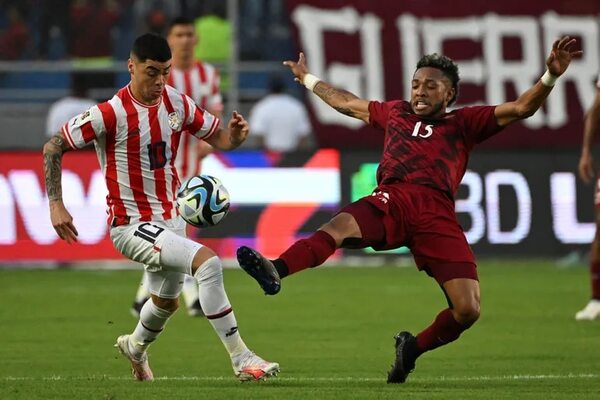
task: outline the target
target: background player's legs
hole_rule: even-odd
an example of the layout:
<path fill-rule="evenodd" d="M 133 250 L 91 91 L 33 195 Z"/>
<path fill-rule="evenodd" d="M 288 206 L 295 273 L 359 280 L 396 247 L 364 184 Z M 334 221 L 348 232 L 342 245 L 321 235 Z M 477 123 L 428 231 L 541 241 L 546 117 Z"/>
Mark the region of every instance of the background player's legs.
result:
<path fill-rule="evenodd" d="M 479 318 L 480 308 L 480 292 L 475 265 L 471 263 L 446 263 L 428 267 L 428 273 L 433 276 L 441 286 L 447 299 L 449 307 L 441 311 L 436 317 L 432 324 L 426 328 L 415 337 L 409 332 L 400 332 L 396 337 L 396 358 L 388 375 L 388 383 L 403 383 L 409 374 L 415 367 L 415 362 L 418 357 L 425 352 L 447 344 L 457 339 L 463 331 L 469 328 Z"/>
<path fill-rule="evenodd" d="M 600 212 L 598 209 L 600 205 L 596 203 L 596 233 L 591 245 L 590 264 L 591 296 L 591 298 L 585 308 L 575 314 L 576 320 L 591 320 L 600 319 Z"/>
<path fill-rule="evenodd" d="M 204 314 L 199 302 L 198 291 L 198 283 L 191 275 L 185 275 L 182 294 L 186 305 L 188 315 L 193 316 L 203 316 Z M 147 280 L 146 276 L 149 272 L 144 271 L 133 303 L 130 310 L 132 315 L 137 318 L 139 317 L 142 307 L 150 297 L 150 293 L 147 288 L 146 280 Z"/>
<path fill-rule="evenodd" d="M 198 282 L 192 276 L 186 275 L 184 281 L 183 289 L 182 293 L 185 303 L 187 310 L 188 315 L 193 316 L 204 316 L 204 314 L 200 304 L 199 299 Z"/>
<path fill-rule="evenodd" d="M 193 316 L 205 316 L 199 301 L 198 283 L 194 277 L 190 275 L 186 275 L 182 292 L 188 315 Z M 185 228 L 187 238 L 195 241 L 198 236 L 199 229 L 187 224 Z M 207 147 L 212 149 L 208 144 L 202 141 L 198 141 L 198 145 L 204 149 L 204 144 Z"/>
<path fill-rule="evenodd" d="M 150 297 L 150 293 L 146 286 L 146 276 L 147 272 L 144 271 L 141 278 L 133 303 L 130 310 L 132 315 L 137 318 L 140 314 L 141 310 L 143 306 Z"/>

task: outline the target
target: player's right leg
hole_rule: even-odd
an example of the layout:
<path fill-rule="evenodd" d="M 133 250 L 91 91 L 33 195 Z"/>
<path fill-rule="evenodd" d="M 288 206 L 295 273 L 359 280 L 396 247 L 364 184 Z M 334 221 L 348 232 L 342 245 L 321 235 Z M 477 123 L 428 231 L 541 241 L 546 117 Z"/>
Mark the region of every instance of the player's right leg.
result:
<path fill-rule="evenodd" d="M 193 260 L 191 270 L 198 283 L 199 289 L 199 300 L 206 317 L 221 340 L 231 359 L 232 366 L 235 374 L 241 381 L 252 380 L 262 380 L 275 375 L 279 372 L 279 363 L 266 361 L 248 349 L 240 335 L 236 318 L 224 287 L 221 261 L 212 250 L 206 247 L 200 247 L 196 253 Z"/>
<path fill-rule="evenodd" d="M 590 263 L 591 298 L 590 300 L 584 308 L 576 313 L 575 319 L 579 321 L 588 320 L 600 320 L 600 210 L 599 212 L 600 204 L 596 202 L 596 232 L 591 246 Z M 599 192 L 596 193 L 597 201 L 600 200 Z"/>
<path fill-rule="evenodd" d="M 323 263 L 349 238 L 361 241 L 362 237 L 361 230 L 357 221 L 352 213 L 342 210 L 310 237 L 299 240 L 293 244 L 276 259 L 271 261 L 261 255 L 258 251 L 245 246 L 240 247 L 237 252 L 238 265 L 257 281 L 266 294 L 273 295 L 279 292 L 281 285 L 281 279 L 305 269 L 317 267 Z"/>
<path fill-rule="evenodd" d="M 132 333 L 119 336 L 115 345 L 121 354 L 130 361 L 134 378 L 141 381 L 149 381 L 153 380 L 153 373 L 149 365 L 148 360 L 147 350 L 151 343 L 155 341 L 163 330 L 169 319 L 178 308 L 178 298 L 162 298 L 153 294 L 151 298 L 146 302 L 141 309 L 138 324 Z"/>

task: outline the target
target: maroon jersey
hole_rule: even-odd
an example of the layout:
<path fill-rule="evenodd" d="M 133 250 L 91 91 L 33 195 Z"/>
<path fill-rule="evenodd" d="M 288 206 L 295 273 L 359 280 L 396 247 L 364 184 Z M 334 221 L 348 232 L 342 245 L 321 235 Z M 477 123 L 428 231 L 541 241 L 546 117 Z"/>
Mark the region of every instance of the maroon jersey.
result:
<path fill-rule="evenodd" d="M 369 103 L 370 122 L 374 127 L 385 130 L 384 147 L 381 161 L 377 173 L 378 185 L 396 182 L 403 182 L 427 186 L 440 190 L 447 194 L 450 198 L 454 198 L 466 169 L 469 155 L 474 145 L 490 137 L 502 129 L 497 123 L 494 114 L 495 106 L 478 106 L 461 108 L 445 114 L 438 119 L 427 119 L 413 113 L 409 103 L 405 101 L 397 101 L 381 102 L 373 101 Z"/>

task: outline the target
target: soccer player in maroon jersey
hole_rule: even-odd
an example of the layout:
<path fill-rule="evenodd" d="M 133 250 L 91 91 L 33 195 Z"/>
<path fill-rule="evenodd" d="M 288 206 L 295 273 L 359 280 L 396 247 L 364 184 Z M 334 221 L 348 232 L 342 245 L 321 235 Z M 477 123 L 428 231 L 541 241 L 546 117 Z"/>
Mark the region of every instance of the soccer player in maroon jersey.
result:
<path fill-rule="evenodd" d="M 594 203 L 596 208 L 596 232 L 591 247 L 590 263 L 591 293 L 591 299 L 584 308 L 576 313 L 575 317 L 577 321 L 588 320 L 595 320 L 600 319 L 600 173 L 596 178 L 596 186 Z M 596 83 L 597 88 L 596 95 L 594 102 L 588 111 L 585 118 L 584 131 L 581 155 L 578 168 L 581 179 L 586 183 L 591 183 L 594 177 L 593 162 L 591 151 L 594 139 L 600 132 L 600 75 Z"/>
<path fill-rule="evenodd" d="M 249 349 L 241 338 L 235 316 L 224 287 L 221 260 L 212 249 L 186 238 L 185 223 L 176 209 L 176 195 L 179 182 L 175 160 L 182 135 L 193 135 L 221 150 L 233 150 L 243 143 L 249 132 L 248 122 L 234 111 L 226 127 L 221 127 L 219 118 L 202 109 L 189 97 L 166 84 L 171 66 L 171 52 L 165 39 L 155 34 L 145 34 L 135 39 L 128 64 L 131 82 L 108 101 L 97 105 L 69 120 L 57 134 L 46 143 L 43 150 L 46 188 L 48 194 L 51 222 L 59 237 L 69 243 L 76 242 L 78 233 L 72 217 L 62 201 L 61 162 L 64 153 L 93 144 L 108 188 L 107 203 L 111 239 L 116 249 L 126 257 L 142 264 L 148 273 L 146 281 L 151 297 L 142 307 L 137 325 L 131 333 L 119 336 L 115 346 L 130 362 L 134 378 L 141 381 L 153 381 L 153 374 L 148 361 L 147 349 L 159 336 L 178 307 L 184 276 L 191 275 L 197 280 L 200 302 L 207 318 L 229 354 L 235 375 L 241 380 L 259 380 L 276 374 L 279 370 L 279 364 L 264 360 Z"/>
<path fill-rule="evenodd" d="M 194 48 L 197 43 L 198 39 L 193 22 L 185 17 L 177 17 L 169 25 L 166 38 L 172 53 L 172 62 L 167 84 L 188 96 L 201 108 L 206 110 L 213 115 L 220 118 L 223 108 L 222 97 L 220 91 L 220 80 L 218 71 L 213 65 L 194 59 Z M 205 140 L 198 140 L 190 135 L 181 135 L 178 151 L 175 163 L 181 182 L 199 174 L 201 170 L 202 159 L 212 152 L 212 147 Z M 199 299 L 197 284 L 192 276 L 185 276 L 182 294 L 189 316 L 204 316 Z M 132 314 L 137 317 L 142 307 L 151 295 L 144 284 L 148 273 L 144 272 L 130 310 Z M 188 237 L 194 236 L 197 229 L 188 225 Z"/>
<path fill-rule="evenodd" d="M 509 124 L 529 117 L 539 109 L 550 92 L 557 78 L 565 72 L 573 56 L 580 55 L 582 51 L 573 51 L 574 39 L 564 37 L 554 43 L 546 61 L 547 71 L 536 84 L 514 101 L 494 106 L 465 107 L 447 113 L 446 108 L 456 100 L 459 87 L 458 67 L 450 58 L 436 54 L 424 56 L 418 63 L 411 82 L 411 98 L 409 102 L 400 100 L 384 102 L 364 100 L 347 91 L 335 87 L 309 73 L 302 52 L 297 62 L 285 61 L 296 79 L 338 112 L 363 121 L 385 132 L 383 153 L 377 173 L 377 186 L 372 194 L 349 204 L 311 236 L 295 243 L 274 260 L 268 260 L 255 250 L 244 246 L 238 249 L 237 255 L 240 266 L 257 281 L 266 294 L 274 295 L 280 291 L 281 279 L 305 269 L 319 266 L 338 248 L 357 248 L 372 247 L 379 250 L 408 246 L 411 250 L 418 268 L 437 280 L 448 301 L 448 307 L 438 314 L 432 324 L 416 335 L 403 331 L 395 336 L 396 357 L 387 378 L 388 383 L 403 383 L 415 366 L 415 361 L 421 354 L 454 341 L 480 317 L 480 289 L 474 256 L 455 215 L 454 197 L 466 169 L 469 154 L 475 145 L 497 133 Z"/>

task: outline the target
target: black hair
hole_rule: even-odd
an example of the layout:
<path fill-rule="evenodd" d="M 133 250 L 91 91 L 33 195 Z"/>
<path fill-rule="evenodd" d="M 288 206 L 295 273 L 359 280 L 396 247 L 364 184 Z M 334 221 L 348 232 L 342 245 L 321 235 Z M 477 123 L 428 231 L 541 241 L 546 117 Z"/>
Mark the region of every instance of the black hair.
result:
<path fill-rule="evenodd" d="M 87 73 L 77 72 L 73 72 L 70 77 L 71 83 L 71 93 L 76 97 L 82 98 L 87 97 L 87 93 L 89 89 L 91 83 Z"/>
<path fill-rule="evenodd" d="M 167 30 L 167 36 L 175 26 L 182 25 L 189 25 L 194 26 L 194 21 L 191 20 L 191 19 L 184 16 L 180 16 L 175 18 L 169 23 Z"/>
<path fill-rule="evenodd" d="M 283 78 L 279 75 L 272 75 L 269 80 L 268 87 L 269 85 L 269 91 L 270 93 L 279 94 L 284 92 L 286 88 L 285 82 L 284 82 Z"/>
<path fill-rule="evenodd" d="M 427 67 L 435 68 L 441 71 L 450 81 L 455 90 L 454 95 L 450 100 L 448 104 L 449 105 L 453 104 L 458 96 L 459 90 L 459 84 L 460 78 L 457 64 L 453 60 L 446 56 L 433 53 L 422 57 L 417 64 L 416 69 Z"/>
<path fill-rule="evenodd" d="M 171 59 L 171 51 L 167 42 L 162 36 L 152 33 L 147 33 L 138 37 L 134 42 L 131 53 L 140 61 L 144 62 L 149 59 L 160 62 L 165 62 Z"/>

